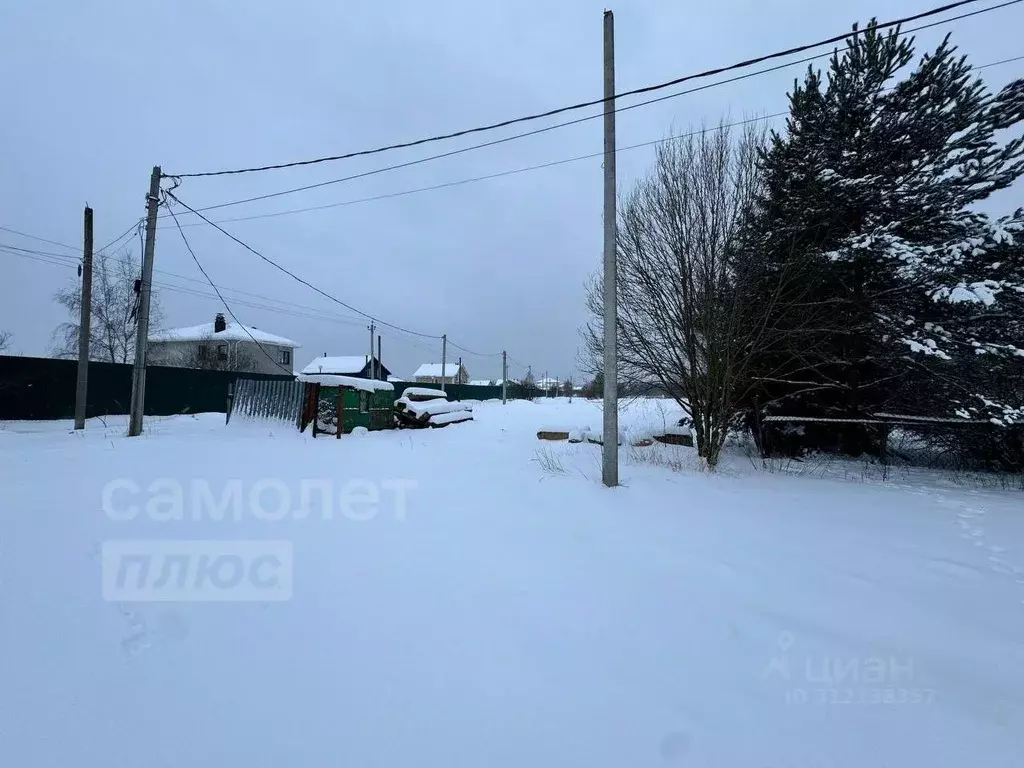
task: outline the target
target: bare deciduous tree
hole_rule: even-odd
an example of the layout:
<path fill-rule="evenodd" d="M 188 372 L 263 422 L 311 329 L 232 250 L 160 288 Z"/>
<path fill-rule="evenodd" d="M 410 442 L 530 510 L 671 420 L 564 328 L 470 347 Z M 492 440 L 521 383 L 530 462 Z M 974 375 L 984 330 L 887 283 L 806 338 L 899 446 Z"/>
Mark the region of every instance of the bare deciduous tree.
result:
<path fill-rule="evenodd" d="M 13 335 L 10 331 L 0 330 L 0 352 L 5 351 L 9 346 Z"/>
<path fill-rule="evenodd" d="M 763 128 L 750 126 L 737 138 L 724 124 L 661 144 L 653 168 L 620 202 L 617 244 L 618 274 L 618 364 L 620 381 L 626 385 L 656 385 L 670 395 L 692 418 L 696 445 L 706 467 L 713 470 L 729 430 L 753 390 L 750 373 L 751 361 L 776 342 L 767 309 L 773 298 L 765 295 L 764 285 L 748 285 L 741 243 L 744 222 L 759 189 L 758 154 L 765 137 Z M 603 299 L 601 282 L 594 278 L 588 287 L 588 306 L 594 317 L 582 334 L 594 371 L 603 353 Z M 792 297 L 796 274 L 779 275 L 776 296 Z"/>
<path fill-rule="evenodd" d="M 114 363 L 125 363 L 134 360 L 136 331 L 134 312 L 137 304 L 135 285 L 140 273 L 139 267 L 133 263 L 130 252 L 126 251 L 113 256 L 101 253 L 96 256 L 93 263 L 92 312 L 90 327 L 90 359 Z M 77 357 L 80 313 L 81 309 L 81 288 L 79 280 L 58 292 L 55 296 L 57 302 L 66 308 L 71 319 L 59 325 L 53 335 L 52 351 L 59 357 Z M 162 315 L 158 292 L 153 288 L 150 301 L 150 327 L 158 327 Z"/>

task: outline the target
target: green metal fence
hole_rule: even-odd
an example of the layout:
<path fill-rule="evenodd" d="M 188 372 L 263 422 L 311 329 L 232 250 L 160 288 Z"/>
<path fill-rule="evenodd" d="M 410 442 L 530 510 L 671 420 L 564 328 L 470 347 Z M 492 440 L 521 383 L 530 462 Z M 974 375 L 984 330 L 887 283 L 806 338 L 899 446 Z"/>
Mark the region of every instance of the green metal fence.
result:
<path fill-rule="evenodd" d="M 0 420 L 40 420 L 73 418 L 76 388 L 77 362 L 73 360 L 8 356 L 0 356 Z M 234 372 L 148 366 L 147 371 L 145 414 L 150 415 L 165 415 L 206 412 L 226 412 L 229 385 L 240 375 Z M 131 365 L 99 362 L 90 362 L 86 417 L 126 414 L 129 410 L 131 391 Z M 288 376 L 252 374 L 244 374 L 251 378 L 266 380 L 291 380 Z"/>

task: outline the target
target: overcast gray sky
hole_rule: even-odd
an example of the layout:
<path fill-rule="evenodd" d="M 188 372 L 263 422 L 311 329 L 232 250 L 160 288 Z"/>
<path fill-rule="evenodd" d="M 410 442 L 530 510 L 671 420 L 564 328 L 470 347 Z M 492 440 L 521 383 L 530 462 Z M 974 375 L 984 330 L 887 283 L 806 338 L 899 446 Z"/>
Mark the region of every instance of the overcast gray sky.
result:
<path fill-rule="evenodd" d="M 168 2 L 10 0 L 0 6 L 0 70 L 4 71 L 0 125 L 0 225 L 75 246 L 81 242 L 82 205 L 95 209 L 97 246 L 107 243 L 141 216 L 151 167 L 181 173 L 295 160 L 380 146 L 601 96 L 602 0 L 447 1 L 370 3 L 179 0 Z M 225 224 L 226 229 L 337 297 L 388 322 L 449 339 L 474 351 L 508 354 L 540 374 L 563 375 L 575 370 L 585 277 L 599 265 L 601 250 L 601 164 L 597 158 L 472 184 L 306 213 Z M 840 33 L 856 20 L 895 18 L 937 5 L 933 0 L 683 3 L 666 0 L 633 0 L 615 5 L 619 91 Z M 320 354 L 360 354 L 368 346 L 367 322 L 291 280 L 205 225 L 185 229 L 200 259 L 244 322 L 300 342 L 298 367 Z M 594 121 L 372 177 L 215 212 L 221 219 L 345 201 L 463 179 L 601 151 L 601 120 Z M 787 91 L 802 66 L 622 113 L 618 123 L 619 146 L 657 139 L 691 124 L 784 111 Z M 14 333 L 12 352 L 45 356 L 54 327 L 65 318 L 52 293 L 75 279 L 74 265 L 61 266 L 0 253 L 0 328 Z M 307 168 L 223 178 L 185 180 L 177 194 L 196 207 L 332 179 L 522 131 L 522 126 L 475 137 Z M 919 34 L 919 53 L 948 30 L 976 65 L 1020 55 L 1024 11 L 1018 5 Z M 440 357 L 440 344 L 384 329 L 384 362 L 399 376 Z M 167 327 L 207 323 L 221 307 L 217 299 L 162 289 Z M 175 229 L 159 229 L 156 269 L 203 280 Z M 619 154 L 619 184 L 624 189 L 650 162 L 653 150 L 644 147 Z M 473 378 L 499 376 L 500 358 L 463 355 Z M 983 71 L 993 89 L 1024 73 L 1024 61 Z M 70 250 L 0 232 L 0 243 L 73 255 Z M 204 284 L 157 273 L 158 283 L 211 294 Z M 284 308 L 316 319 L 256 308 L 232 300 Z M 1005 208 L 1024 204 L 1019 188 L 1010 193 Z"/>

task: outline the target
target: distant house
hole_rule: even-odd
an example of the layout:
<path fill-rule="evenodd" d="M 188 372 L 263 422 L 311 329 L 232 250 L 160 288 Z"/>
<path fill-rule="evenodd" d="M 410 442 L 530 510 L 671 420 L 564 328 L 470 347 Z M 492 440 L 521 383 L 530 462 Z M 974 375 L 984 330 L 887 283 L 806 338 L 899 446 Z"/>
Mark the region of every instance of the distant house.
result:
<path fill-rule="evenodd" d="M 147 364 L 215 370 L 293 375 L 293 353 L 300 345 L 289 339 L 271 334 L 253 327 L 226 321 L 223 314 L 218 313 L 213 323 L 155 331 L 148 336 Z"/>
<path fill-rule="evenodd" d="M 369 379 L 373 378 L 386 381 L 391 375 L 390 370 L 379 361 L 375 355 L 372 359 L 369 355 L 343 356 L 330 356 L 326 355 L 314 359 L 300 371 L 303 375 L 324 374 Z"/>
<path fill-rule="evenodd" d="M 444 364 L 442 377 L 442 363 L 430 363 L 421 365 L 413 375 L 413 381 L 418 383 L 449 384 L 466 384 L 469 380 L 469 376 L 465 367 L 455 362 Z"/>
<path fill-rule="evenodd" d="M 495 380 L 472 380 L 467 383 L 472 386 L 492 386 L 500 382 L 496 382 Z"/>

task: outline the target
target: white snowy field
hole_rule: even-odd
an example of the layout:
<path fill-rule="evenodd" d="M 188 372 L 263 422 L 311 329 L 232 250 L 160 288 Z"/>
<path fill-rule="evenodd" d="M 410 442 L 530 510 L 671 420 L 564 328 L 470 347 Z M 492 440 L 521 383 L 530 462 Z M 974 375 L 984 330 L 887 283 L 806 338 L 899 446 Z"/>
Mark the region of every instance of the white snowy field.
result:
<path fill-rule="evenodd" d="M 474 421 L 438 430 L 398 431 L 312 440 L 282 425 L 224 424 L 220 414 L 148 420 L 143 438 L 124 438 L 124 418 L 89 422 L 86 433 L 72 434 L 69 422 L 0 424 L 0 766 L 325 766 L 792 767 L 1021 766 L 1024 758 L 1024 493 L 902 482 L 859 482 L 764 473 L 735 456 L 716 477 L 693 471 L 692 448 L 623 448 L 622 488 L 600 485 L 599 446 L 539 442 L 540 427 L 601 425 L 597 403 L 556 401 L 477 404 Z M 131 602 L 104 591 L 105 545 L 126 540 L 179 548 L 193 540 L 211 548 L 290 541 L 294 554 L 290 600 Z M 672 421 L 674 409 L 644 400 L 628 407 L 620 418 L 634 435 Z M 241 503 L 219 516 L 197 489 Z M 371 502 L 338 506 L 337 498 L 357 491 Z M 411 486 L 399 505 L 394 480 Z"/>

